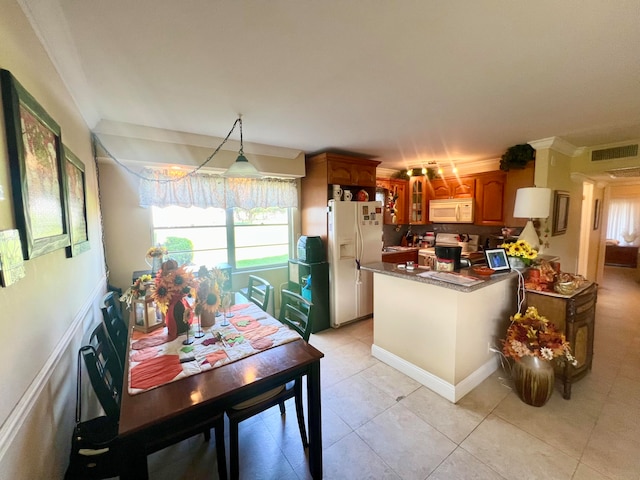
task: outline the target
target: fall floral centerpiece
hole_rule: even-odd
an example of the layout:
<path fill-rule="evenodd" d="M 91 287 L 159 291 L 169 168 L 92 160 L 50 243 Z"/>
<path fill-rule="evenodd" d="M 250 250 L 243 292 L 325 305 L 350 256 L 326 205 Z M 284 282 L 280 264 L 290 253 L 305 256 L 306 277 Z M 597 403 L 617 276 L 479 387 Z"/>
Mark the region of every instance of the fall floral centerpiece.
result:
<path fill-rule="evenodd" d="M 155 290 L 153 293 L 153 298 L 161 311 L 165 314 L 165 322 L 167 326 L 170 338 L 175 336 L 180 333 L 184 333 L 188 328 L 188 316 L 192 313 L 190 303 L 185 301 L 185 297 L 189 296 L 193 297 L 195 291 L 198 287 L 198 283 L 193 274 L 186 270 L 185 266 L 179 266 L 175 260 L 168 260 L 162 264 L 161 268 L 155 278 Z"/>
<path fill-rule="evenodd" d="M 522 261 L 525 266 L 529 266 L 533 260 L 537 258 L 538 253 L 527 241 L 523 240 L 517 240 L 516 242 L 504 243 L 498 246 L 500 248 L 504 248 L 508 257 L 516 258 Z"/>
<path fill-rule="evenodd" d="M 220 308 L 224 285 L 227 280 L 225 272 L 216 268 L 210 270 L 203 266 L 199 270 L 198 275 L 199 285 L 197 289 L 195 312 L 196 315 L 200 315 L 202 326 L 210 326 L 214 324 L 216 312 Z"/>
<path fill-rule="evenodd" d="M 154 247 L 150 247 L 147 251 L 146 256 L 149 258 L 154 258 L 166 256 L 168 252 L 165 246 L 154 246 Z"/>
<path fill-rule="evenodd" d="M 125 302 L 127 306 L 127 308 L 131 309 L 131 303 L 135 300 L 146 295 L 149 292 L 151 284 L 153 281 L 152 276 L 148 274 L 145 274 L 136 279 L 134 283 L 126 290 L 120 298 L 120 301 Z"/>
<path fill-rule="evenodd" d="M 540 315 L 535 307 L 531 306 L 527 308 L 524 314 L 517 313 L 511 317 L 511 323 L 507 330 L 506 338 L 503 342 L 503 350 L 504 355 L 519 361 L 524 357 L 531 356 L 549 360 L 559 359 L 575 365 L 578 363 L 571 353 L 570 346 L 563 333 L 559 332 L 554 325 L 544 316 Z"/>

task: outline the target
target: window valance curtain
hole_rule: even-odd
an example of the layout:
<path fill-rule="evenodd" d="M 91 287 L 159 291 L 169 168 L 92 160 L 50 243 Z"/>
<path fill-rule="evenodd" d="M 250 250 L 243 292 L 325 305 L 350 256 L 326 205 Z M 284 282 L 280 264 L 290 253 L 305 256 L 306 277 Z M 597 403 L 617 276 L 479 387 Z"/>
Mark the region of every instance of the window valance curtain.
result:
<path fill-rule="evenodd" d="M 183 172 L 167 170 L 143 169 L 140 176 L 139 190 L 140 206 L 145 207 L 155 206 L 160 207 L 172 206 L 189 207 L 193 206 L 203 208 L 211 207 L 222 208 L 236 208 L 250 209 L 258 207 L 298 207 L 297 182 L 292 179 L 266 178 L 255 179 L 235 178 L 225 178 L 219 175 L 198 173 L 180 178 L 184 176 Z"/>

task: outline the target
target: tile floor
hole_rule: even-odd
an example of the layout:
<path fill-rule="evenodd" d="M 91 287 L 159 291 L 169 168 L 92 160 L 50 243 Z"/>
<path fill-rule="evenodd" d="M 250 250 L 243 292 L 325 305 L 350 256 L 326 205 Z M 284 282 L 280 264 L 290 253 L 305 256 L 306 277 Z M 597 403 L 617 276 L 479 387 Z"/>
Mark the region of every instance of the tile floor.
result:
<path fill-rule="evenodd" d="M 508 376 L 500 370 L 454 405 L 402 374 L 371 357 L 372 321 L 367 320 L 312 336 L 311 343 L 325 353 L 322 366 L 324 477 L 328 479 L 565 479 L 588 480 L 613 479 L 640 479 L 640 317 L 640 287 L 638 270 L 608 266 L 598 296 L 593 369 L 585 378 L 574 384 L 571 401 L 562 399 L 559 383 L 549 403 L 541 408 L 527 406 L 511 391 Z M 291 403 L 284 418 L 275 408 L 240 424 L 241 479 L 309 479 L 306 460 Z M 149 456 L 150 477 L 154 480 L 216 478 L 215 447 L 198 436 Z"/>

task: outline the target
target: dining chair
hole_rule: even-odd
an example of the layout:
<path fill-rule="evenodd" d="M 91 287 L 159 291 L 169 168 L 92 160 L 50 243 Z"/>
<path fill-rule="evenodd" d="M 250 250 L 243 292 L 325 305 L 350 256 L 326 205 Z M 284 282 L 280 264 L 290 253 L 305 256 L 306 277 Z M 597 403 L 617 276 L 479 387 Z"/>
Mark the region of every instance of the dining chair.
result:
<path fill-rule="evenodd" d="M 246 291 L 246 297 L 252 302 L 260 307 L 263 311 L 267 311 L 269 305 L 269 301 L 274 287 L 266 280 L 254 275 L 249 275 L 248 285 Z"/>
<path fill-rule="evenodd" d="M 118 356 L 121 364 L 125 365 L 125 359 L 128 340 L 128 325 L 123 316 L 119 298 L 112 290 L 103 296 L 101 307 L 105 327 Z"/>
<path fill-rule="evenodd" d="M 109 338 L 96 327 L 92 333 L 89 344 L 80 348 L 79 354 L 83 359 L 93 389 L 106 415 L 80 423 L 79 403 L 80 393 L 77 399 L 77 437 L 82 436 L 82 450 L 85 454 L 72 454 L 65 479 L 100 479 L 118 476 L 119 472 L 114 472 L 114 465 L 120 464 L 119 439 L 117 435 L 120 412 L 120 403 L 123 387 L 121 375 L 118 379 L 115 359 L 109 349 Z M 210 440 L 210 429 L 215 428 L 216 452 L 219 478 L 226 479 L 227 475 L 224 436 L 224 413 L 222 412 L 200 422 L 187 424 L 174 422 L 161 432 L 145 443 L 145 450 L 148 455 L 200 433 L 204 433 L 206 442 Z M 107 456 L 100 459 L 96 456 L 94 463 L 90 457 L 103 454 Z M 79 440 L 75 437 L 76 447 Z M 79 362 L 78 366 L 79 372 L 81 367 Z"/>
<path fill-rule="evenodd" d="M 304 449 L 308 447 L 308 442 L 304 417 L 302 393 L 302 378 L 298 377 L 294 380 L 255 397 L 235 405 L 226 411 L 229 420 L 230 438 L 230 475 L 233 480 L 239 477 L 239 455 L 238 426 L 240 422 L 279 404 L 281 415 L 285 414 L 285 401 L 291 398 L 295 398 L 296 412 L 301 437 Z M 312 330 L 313 316 L 313 304 L 297 293 L 284 289 L 281 293 L 281 305 L 279 321 L 298 332 L 307 343 Z"/>

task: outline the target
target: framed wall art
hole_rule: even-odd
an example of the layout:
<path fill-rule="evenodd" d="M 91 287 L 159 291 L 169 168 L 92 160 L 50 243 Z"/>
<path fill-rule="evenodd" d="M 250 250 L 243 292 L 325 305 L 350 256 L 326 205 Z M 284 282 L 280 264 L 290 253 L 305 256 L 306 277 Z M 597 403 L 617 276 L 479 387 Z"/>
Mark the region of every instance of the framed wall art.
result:
<path fill-rule="evenodd" d="M 10 170 L 16 226 L 19 231 L 22 242 L 23 258 L 27 260 L 70 245 L 63 182 L 63 159 L 60 127 L 42 107 L 7 70 L 0 70 L 0 76 Z"/>
<path fill-rule="evenodd" d="M 568 222 L 568 218 L 570 194 L 566 191 L 555 190 L 554 195 L 554 209 L 553 218 L 552 235 L 554 236 L 566 233 Z"/>
<path fill-rule="evenodd" d="M 73 257 L 89 249 L 90 245 L 88 235 L 86 208 L 86 192 L 85 169 L 84 163 L 65 146 L 63 146 L 64 160 L 64 188 L 67 211 L 67 216 L 69 225 L 70 245 L 66 247 L 67 257 Z"/>
<path fill-rule="evenodd" d="M 595 199 L 594 213 L 593 230 L 595 230 L 599 229 L 600 225 L 600 220 L 601 210 L 600 199 Z"/>

